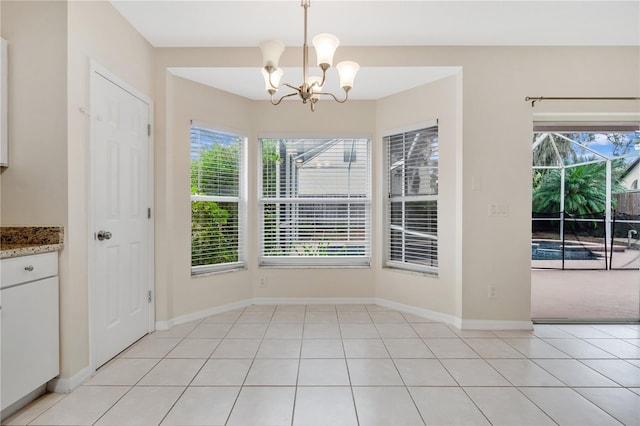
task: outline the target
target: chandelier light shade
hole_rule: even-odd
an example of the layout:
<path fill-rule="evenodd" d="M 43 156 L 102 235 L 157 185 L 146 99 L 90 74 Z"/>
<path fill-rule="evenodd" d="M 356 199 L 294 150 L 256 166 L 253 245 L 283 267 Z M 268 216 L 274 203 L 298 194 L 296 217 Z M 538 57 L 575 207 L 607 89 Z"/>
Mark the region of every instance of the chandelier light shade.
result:
<path fill-rule="evenodd" d="M 268 40 L 260 43 L 260 48 L 262 52 L 263 58 L 263 68 L 271 67 L 277 70 L 279 60 L 285 48 L 284 44 L 278 40 Z"/>
<path fill-rule="evenodd" d="M 317 35 L 313 38 L 312 43 L 316 51 L 317 63 L 322 72 L 322 77 L 308 76 L 307 16 L 310 5 L 310 0 L 302 0 L 301 5 L 304 10 L 303 74 L 303 80 L 301 85 L 297 86 L 286 83 L 281 84 L 293 90 L 293 91 L 280 97 L 277 101 L 274 97 L 280 86 L 280 81 L 283 75 L 283 70 L 277 66 L 285 47 L 282 42 L 275 40 L 265 41 L 259 44 L 263 58 L 263 67 L 262 72 L 265 82 L 265 89 L 270 94 L 272 105 L 279 105 L 283 99 L 298 95 L 304 104 L 309 103 L 312 111 L 315 111 L 315 105 L 321 96 L 328 96 L 340 103 L 347 102 L 349 91 L 353 88 L 355 76 L 359 69 L 359 65 L 351 61 L 340 62 L 336 66 L 340 79 L 340 85 L 344 92 L 344 98 L 340 99 L 332 93 L 322 91 L 325 84 L 327 70 L 333 66 L 333 57 L 340 42 L 338 38 L 332 34 L 322 33 Z"/>
<path fill-rule="evenodd" d="M 359 65 L 355 62 L 351 61 L 345 61 L 338 63 L 336 67 L 339 74 L 340 80 L 340 86 L 348 92 L 353 86 L 354 82 L 355 76 L 359 69 Z"/>
<path fill-rule="evenodd" d="M 265 89 L 268 93 L 273 94 L 276 92 L 283 74 L 283 69 L 277 68 L 270 74 L 266 71 L 266 67 L 262 69 L 262 74 L 265 80 Z"/>
<path fill-rule="evenodd" d="M 339 45 L 339 40 L 335 35 L 324 33 L 322 33 L 317 35 L 313 38 L 312 43 L 315 49 L 317 58 L 317 65 L 322 68 L 327 68 L 327 69 L 333 65 L 333 57 L 337 48 Z"/>

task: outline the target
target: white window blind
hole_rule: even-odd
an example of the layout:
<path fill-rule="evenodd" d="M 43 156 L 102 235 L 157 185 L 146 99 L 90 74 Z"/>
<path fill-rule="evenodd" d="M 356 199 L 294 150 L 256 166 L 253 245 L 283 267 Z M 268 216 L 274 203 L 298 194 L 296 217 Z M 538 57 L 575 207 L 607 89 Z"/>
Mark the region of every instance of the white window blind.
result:
<path fill-rule="evenodd" d="M 191 209 L 192 213 L 191 242 L 191 268 L 193 274 L 240 267 L 244 265 L 244 212 L 242 206 L 242 185 L 243 153 L 245 142 L 243 137 L 215 131 L 192 123 L 190 135 L 191 145 Z"/>
<path fill-rule="evenodd" d="M 387 228 L 387 248 L 386 265 L 390 267 L 436 273 L 438 264 L 438 127 L 434 126 L 418 130 L 391 135 L 384 138 L 387 154 L 388 179 Z"/>
<path fill-rule="evenodd" d="M 368 265 L 370 261 L 370 181 L 369 139 L 261 139 L 262 165 L 262 183 L 260 204 L 261 226 L 260 263 L 264 265 Z"/>

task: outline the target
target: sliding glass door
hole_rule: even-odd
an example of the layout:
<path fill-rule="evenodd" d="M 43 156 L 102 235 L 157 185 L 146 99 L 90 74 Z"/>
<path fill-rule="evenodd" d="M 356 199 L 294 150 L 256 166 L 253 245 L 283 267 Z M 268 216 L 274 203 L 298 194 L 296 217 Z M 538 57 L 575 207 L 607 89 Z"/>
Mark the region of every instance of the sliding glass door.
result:
<path fill-rule="evenodd" d="M 532 318 L 537 319 L 566 320 L 600 320 L 637 321 L 640 317 L 640 205 L 640 139 L 636 126 L 613 125 L 599 126 L 580 124 L 540 124 L 535 126 L 532 146 L 533 162 L 532 185 Z"/>

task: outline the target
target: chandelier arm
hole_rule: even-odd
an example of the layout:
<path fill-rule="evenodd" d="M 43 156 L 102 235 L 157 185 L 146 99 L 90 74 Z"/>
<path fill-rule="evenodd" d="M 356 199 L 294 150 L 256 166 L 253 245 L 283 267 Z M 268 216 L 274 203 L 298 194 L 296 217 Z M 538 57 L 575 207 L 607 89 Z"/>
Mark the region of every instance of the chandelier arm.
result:
<path fill-rule="evenodd" d="M 322 95 L 331 96 L 336 102 L 341 103 L 345 103 L 348 99 L 348 93 L 349 93 L 346 89 L 345 91 L 345 97 L 343 100 L 339 100 L 333 93 L 327 92 L 318 92 L 313 94 L 316 95 Z"/>
<path fill-rule="evenodd" d="M 277 90 L 278 88 L 278 87 L 274 85 L 271 78 L 273 73 L 273 72 L 266 71 L 268 72 L 268 81 L 269 85 L 272 89 Z"/>
<path fill-rule="evenodd" d="M 284 98 L 291 97 L 289 96 L 294 96 L 298 94 L 297 92 L 293 92 L 286 95 L 284 95 L 276 102 L 273 101 L 273 96 L 271 96 L 271 100 L 270 98 L 271 104 L 275 106 L 280 104 Z"/>
<path fill-rule="evenodd" d="M 300 88 L 292 85 L 288 83 L 283 83 L 282 85 L 286 86 L 292 89 L 298 91 L 296 92 L 300 92 Z"/>
<path fill-rule="evenodd" d="M 322 80 L 320 84 L 318 84 L 319 87 L 323 87 L 325 83 L 326 77 L 326 71 L 327 69 L 323 67 L 321 67 L 322 71 Z"/>
<path fill-rule="evenodd" d="M 345 103 L 349 98 L 349 92 L 352 88 L 354 76 L 359 67 L 357 63 L 346 61 L 344 67 L 338 65 L 339 70 L 343 68 L 348 71 L 345 75 L 346 79 L 340 82 L 344 91 L 344 99 L 340 99 L 331 92 L 322 92 L 327 76 L 327 71 L 331 66 L 332 58 L 339 41 L 334 35 L 326 34 L 318 35 L 318 45 L 314 44 L 318 56 L 319 45 L 324 49 L 318 64 L 322 72 L 322 77 L 309 77 L 308 16 L 308 10 L 311 0 L 301 0 L 301 5 L 304 10 L 304 20 L 302 54 L 303 80 L 301 86 L 295 86 L 288 83 L 279 83 L 283 71 L 277 68 L 277 63 L 284 47 L 281 42 L 266 42 L 260 46 L 263 51 L 264 70 L 268 73 L 266 90 L 270 95 L 270 101 L 272 105 L 279 105 L 283 99 L 298 95 L 304 104 L 310 101 L 311 111 L 315 111 L 316 104 L 320 95 L 329 96 L 339 103 Z M 274 96 L 279 86 L 285 86 L 294 91 L 285 95 L 274 101 Z M 277 78 L 278 86 L 274 85 L 272 77 L 278 71 Z M 270 59 L 272 55 L 276 59 Z"/>

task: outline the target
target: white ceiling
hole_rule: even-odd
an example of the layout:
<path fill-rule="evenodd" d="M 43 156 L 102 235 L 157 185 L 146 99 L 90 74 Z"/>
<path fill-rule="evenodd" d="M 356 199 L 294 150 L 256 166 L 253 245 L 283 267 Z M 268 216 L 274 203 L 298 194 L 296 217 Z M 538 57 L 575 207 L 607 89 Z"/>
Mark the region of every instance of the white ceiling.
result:
<path fill-rule="evenodd" d="M 320 32 L 329 32 L 338 36 L 343 46 L 412 46 L 473 45 L 520 46 L 640 46 L 640 0 L 610 1 L 548 1 L 544 0 L 528 1 L 509 0 L 493 1 L 418 1 L 312 0 L 309 16 L 309 38 Z M 265 39 L 279 39 L 289 46 L 301 46 L 303 34 L 303 12 L 299 0 L 257 1 L 111 0 L 114 6 L 154 47 L 237 47 L 256 46 Z M 360 70 L 350 97 L 364 99 L 375 99 L 432 81 L 456 72 L 455 68 L 364 68 Z M 259 70 L 260 63 L 255 68 L 173 69 L 172 73 L 252 99 L 267 99 Z M 284 81 L 298 82 L 297 70 L 286 68 Z"/>

